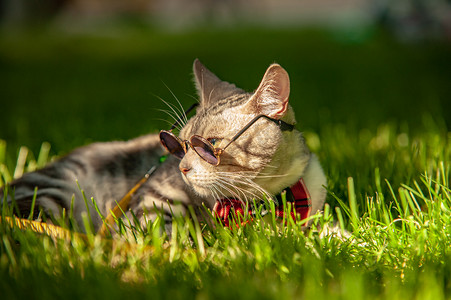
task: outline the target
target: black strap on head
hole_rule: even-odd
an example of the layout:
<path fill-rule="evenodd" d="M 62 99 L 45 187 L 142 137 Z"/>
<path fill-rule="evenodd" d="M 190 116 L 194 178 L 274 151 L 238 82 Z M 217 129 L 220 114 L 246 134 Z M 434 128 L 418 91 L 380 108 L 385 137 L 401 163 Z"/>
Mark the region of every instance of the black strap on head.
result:
<path fill-rule="evenodd" d="M 293 124 L 289 124 L 281 120 L 271 119 L 270 120 L 274 122 L 280 127 L 281 131 L 292 131 L 294 129 L 294 125 Z"/>
<path fill-rule="evenodd" d="M 249 127 L 253 125 L 255 122 L 261 118 L 264 118 L 275 123 L 275 124 L 279 126 L 282 131 L 291 131 L 294 129 L 294 125 L 290 124 L 278 119 L 275 119 L 265 115 L 258 115 L 253 119 L 235 135 L 225 147 L 220 150 L 224 151 L 228 146 L 242 135 L 245 131 L 249 129 Z"/>

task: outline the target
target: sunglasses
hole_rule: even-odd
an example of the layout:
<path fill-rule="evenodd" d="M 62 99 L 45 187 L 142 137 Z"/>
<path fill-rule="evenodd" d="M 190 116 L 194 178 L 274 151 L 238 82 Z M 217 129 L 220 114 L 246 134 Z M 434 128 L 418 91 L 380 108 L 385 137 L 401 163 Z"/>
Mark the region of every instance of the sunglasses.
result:
<path fill-rule="evenodd" d="M 219 165 L 221 155 L 231 143 L 236 140 L 260 118 L 264 118 L 278 125 L 282 131 L 291 131 L 294 129 L 294 125 L 289 124 L 281 120 L 271 118 L 265 115 L 258 115 L 233 136 L 229 143 L 222 148 L 215 148 L 212 143 L 212 142 L 199 135 L 194 135 L 188 140 L 182 140 L 171 132 L 180 123 L 180 119 L 175 122 L 171 127 L 170 130 L 161 130 L 159 135 L 161 144 L 169 151 L 169 153 L 181 159 L 185 156 L 189 148 L 193 150 L 205 161 L 210 164 L 215 166 Z M 185 113 L 185 115 L 198 105 L 199 104 L 193 104 Z"/>

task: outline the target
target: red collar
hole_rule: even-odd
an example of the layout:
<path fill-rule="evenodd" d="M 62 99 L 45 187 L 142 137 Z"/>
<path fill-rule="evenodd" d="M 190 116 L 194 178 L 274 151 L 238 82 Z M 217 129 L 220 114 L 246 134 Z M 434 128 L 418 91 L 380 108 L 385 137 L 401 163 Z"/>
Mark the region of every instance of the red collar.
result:
<path fill-rule="evenodd" d="M 280 195 L 276 196 L 275 216 L 280 220 L 286 219 L 281 196 L 282 193 L 286 193 L 286 203 L 292 203 L 291 217 L 294 221 L 307 219 L 311 211 L 311 198 L 307 188 L 302 178 L 289 188 L 286 188 Z M 225 226 L 230 228 L 230 220 L 233 214 L 230 213 L 233 208 L 237 216 L 242 218 L 245 214 L 244 211 L 247 207 L 243 201 L 236 199 L 221 199 L 216 202 L 213 209 L 214 216 L 219 218 Z M 248 213 L 250 216 L 255 215 L 254 210 L 249 205 L 248 209 Z M 244 221 L 240 224 L 243 225 L 249 221 Z M 296 215 L 300 215 L 298 220 Z M 252 221 L 252 218 L 248 219 Z"/>

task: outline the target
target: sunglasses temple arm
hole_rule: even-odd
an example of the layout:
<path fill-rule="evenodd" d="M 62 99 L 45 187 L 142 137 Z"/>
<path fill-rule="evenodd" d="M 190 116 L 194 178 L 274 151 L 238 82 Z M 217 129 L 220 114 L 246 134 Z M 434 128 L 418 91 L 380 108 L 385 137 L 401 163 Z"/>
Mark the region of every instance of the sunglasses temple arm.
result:
<path fill-rule="evenodd" d="M 224 148 L 220 149 L 220 152 L 222 152 L 233 142 L 237 139 L 251 126 L 259 119 L 263 117 L 264 118 L 273 122 L 277 125 L 281 127 L 282 131 L 288 130 L 289 131 L 293 130 L 294 126 L 290 124 L 288 124 L 280 120 L 274 119 L 265 115 L 262 114 L 257 116 L 253 119 L 243 128 L 238 132 Z"/>
<path fill-rule="evenodd" d="M 196 107 L 200 104 L 199 103 L 195 103 L 192 105 L 185 111 L 183 116 L 179 117 L 176 121 L 171 127 L 169 131 L 171 131 L 178 125 L 179 125 L 182 118 L 186 117 L 186 115 L 190 112 Z"/>
<path fill-rule="evenodd" d="M 233 142 L 237 139 L 251 126 L 259 119 L 262 117 L 266 118 L 272 121 L 274 120 L 265 115 L 259 115 L 253 119 L 243 128 L 236 134 L 235 135 L 225 147 L 221 149 L 221 153 L 222 152 Z"/>

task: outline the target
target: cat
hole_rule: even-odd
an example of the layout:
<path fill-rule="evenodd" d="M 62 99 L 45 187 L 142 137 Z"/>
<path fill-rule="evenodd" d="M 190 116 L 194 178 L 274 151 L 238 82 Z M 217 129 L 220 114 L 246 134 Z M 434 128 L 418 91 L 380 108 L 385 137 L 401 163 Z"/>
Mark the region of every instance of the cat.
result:
<path fill-rule="evenodd" d="M 181 128 L 178 137 L 186 151 L 179 156 L 171 155 L 161 164 L 159 159 L 168 153 L 157 134 L 150 134 L 127 141 L 96 143 L 79 148 L 41 169 L 24 175 L 8 184 L 8 203 L 14 197 L 19 215 L 27 217 L 30 212 L 34 191 L 37 186 L 36 205 L 33 214 L 35 218 L 41 211 L 59 216 L 64 208 L 68 213 L 73 199 L 72 213 L 77 223 L 82 224 L 82 216 L 87 210 L 81 189 L 87 199 L 94 198 L 101 213 L 105 216 L 152 166 L 159 166 L 146 183 L 142 185 L 132 197 L 129 208 L 145 228 L 145 221 L 155 219 L 157 208 L 163 215 L 167 231 L 169 231 L 173 214 L 185 214 L 190 204 L 197 211 L 201 210 L 203 205 L 212 210 L 218 200 L 232 198 L 249 203 L 253 199 L 272 198 L 302 178 L 309 192 L 313 212 L 321 211 L 326 197 L 326 178 L 317 157 L 309 151 L 299 130 L 282 130 L 279 125 L 283 123 L 292 128 L 296 122 L 294 112 L 289 103 L 290 83 L 288 74 L 279 64 L 273 64 L 268 67 L 255 93 L 248 93 L 230 83 L 221 80 L 196 59 L 193 64 L 194 78 L 199 98 L 196 114 L 188 120 L 185 115 L 180 117 Z M 199 136 L 217 149 L 227 147 L 221 154 L 217 165 L 208 162 L 189 145 L 192 136 Z M 103 222 L 89 200 L 88 206 L 94 229 L 98 229 Z M 265 115 L 251 125 L 235 140 L 230 140 L 258 115 Z M 4 199 L 2 194 L 5 190 L 0 190 L 0 199 Z"/>

